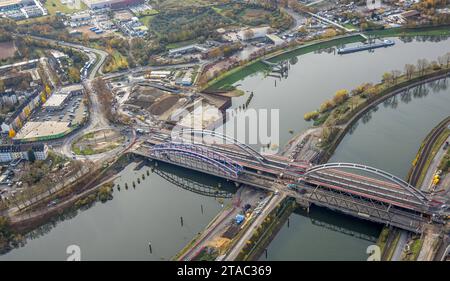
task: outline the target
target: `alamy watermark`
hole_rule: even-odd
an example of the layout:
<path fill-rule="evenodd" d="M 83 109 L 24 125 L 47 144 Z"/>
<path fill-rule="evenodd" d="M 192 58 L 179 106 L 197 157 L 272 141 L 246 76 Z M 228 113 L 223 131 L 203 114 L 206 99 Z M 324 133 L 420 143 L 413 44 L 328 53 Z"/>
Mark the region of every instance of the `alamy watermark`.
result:
<path fill-rule="evenodd" d="M 80 246 L 76 245 L 71 245 L 66 248 L 66 253 L 68 256 L 66 260 L 67 261 L 81 261 L 81 250 Z"/>
<path fill-rule="evenodd" d="M 242 109 L 228 109 L 224 112 L 212 106 L 205 106 L 200 102 L 194 104 L 193 110 L 182 109 L 171 115 L 171 121 L 176 124 L 172 130 L 171 135 L 172 139 L 182 142 L 212 144 L 236 144 L 237 142 L 245 144 L 257 149 L 262 153 L 269 154 L 275 154 L 278 152 L 280 143 L 280 134 L 279 130 L 280 124 L 280 118 L 279 109 L 256 109 L 252 108 Z M 206 135 L 192 134 L 192 130 L 202 131 L 205 128 L 211 128 L 217 135 Z"/>
<path fill-rule="evenodd" d="M 367 261 L 381 261 L 381 250 L 379 246 L 375 245 L 371 245 L 367 247 L 366 252 L 369 256 L 368 255 Z"/>

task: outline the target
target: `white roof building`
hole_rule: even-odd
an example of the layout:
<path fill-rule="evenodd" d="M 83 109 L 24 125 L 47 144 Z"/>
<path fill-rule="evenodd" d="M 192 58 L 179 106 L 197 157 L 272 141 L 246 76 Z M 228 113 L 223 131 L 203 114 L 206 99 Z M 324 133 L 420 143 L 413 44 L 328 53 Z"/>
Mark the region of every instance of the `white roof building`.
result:
<path fill-rule="evenodd" d="M 244 41 L 249 40 L 265 37 L 269 32 L 270 28 L 271 27 L 268 26 L 264 27 L 250 28 L 244 29 L 238 32 L 237 36 L 239 39 Z M 248 36 L 251 35 L 250 37 Z"/>
<path fill-rule="evenodd" d="M 52 94 L 49 99 L 43 104 L 43 108 L 48 109 L 54 109 L 61 108 L 65 101 L 68 97 L 70 95 L 66 94 Z"/>

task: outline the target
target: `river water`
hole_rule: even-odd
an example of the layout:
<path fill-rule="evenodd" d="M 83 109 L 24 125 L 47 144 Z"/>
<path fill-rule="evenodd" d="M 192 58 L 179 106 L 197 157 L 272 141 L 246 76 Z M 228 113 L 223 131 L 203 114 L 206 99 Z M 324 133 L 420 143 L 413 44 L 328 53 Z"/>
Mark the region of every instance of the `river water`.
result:
<path fill-rule="evenodd" d="M 14 250 L 5 255 L 0 256 L 0 260 L 64 260 L 69 256 L 66 252 L 67 246 L 76 245 L 81 248 L 81 260 L 166 260 L 171 258 L 214 218 L 222 208 L 222 204 L 227 204 L 229 199 L 217 199 L 189 191 L 169 182 L 161 176 L 173 178 L 177 176 L 186 180 L 193 179 L 205 186 L 202 190 L 210 190 L 214 193 L 219 182 L 222 186 L 221 190 L 227 190 L 233 193 L 234 187 L 223 181 L 200 174 L 161 164 L 157 172 L 147 174 L 150 168 L 145 166 L 136 171 L 137 163 L 132 163 L 123 170 L 115 183 L 120 185 L 120 192 L 116 187 L 113 193 L 114 199 L 104 203 L 98 203 L 89 209 L 82 211 L 72 218 L 58 223 L 53 227 L 48 225 L 32 234 L 43 233 L 38 238 L 28 239 L 26 246 Z M 137 178 L 142 179 L 142 173 L 146 177 L 138 185 Z M 150 254 L 149 242 L 153 248 Z M 132 181 L 137 185 L 133 189 Z M 180 223 L 183 216 L 183 227 Z M 128 191 L 124 186 L 128 183 Z"/>
<path fill-rule="evenodd" d="M 67 258 L 66 247 L 74 244 L 80 246 L 83 260 L 103 259 L 150 260 L 169 259 L 187 244 L 197 233 L 203 229 L 228 201 L 207 196 L 202 193 L 205 189 L 215 191 L 219 182 L 228 192 L 234 192 L 234 187 L 217 179 L 173 167 L 160 166 L 164 173 L 152 173 L 133 189 L 131 182 L 147 172 L 148 167 L 135 171 L 136 164 L 130 164 L 115 183 L 121 185 L 121 192 L 115 188 L 114 199 L 105 203 L 100 203 L 61 222 L 46 226 L 34 233 L 25 246 L 0 256 L 0 260 L 20 260 L 39 259 L 62 260 Z M 344 88 L 350 89 L 364 82 L 378 82 L 384 71 L 396 69 L 402 70 L 405 63 L 414 63 L 420 58 L 434 59 L 450 50 L 450 40 L 446 39 L 425 42 L 417 41 L 406 43 L 394 38 L 397 43 L 394 47 L 340 56 L 330 52 L 312 53 L 300 56 L 295 64 L 291 65 L 288 78 L 281 80 L 266 76 L 262 71 L 234 83 L 247 94 L 233 100 L 233 107 L 237 107 L 246 101 L 250 92 L 255 92 L 249 107 L 257 109 L 279 109 L 280 122 L 279 143 L 283 146 L 292 136 L 289 131 L 299 132 L 312 125 L 303 120 L 304 113 L 316 109 L 325 99 L 330 98 L 336 90 Z M 404 177 L 421 141 L 430 129 L 442 119 L 450 107 L 449 90 L 434 91 L 430 88 L 427 95 L 420 98 L 413 98 L 408 102 L 399 102 L 397 108 L 380 106 L 365 123 L 361 121 L 354 131 L 344 139 L 332 160 L 357 162 L 375 166 Z M 366 246 L 372 244 L 381 229 L 379 225 L 357 220 L 319 208 L 312 208 L 309 215 L 299 210 L 293 214 L 268 248 L 268 259 L 277 260 L 366 259 Z M 178 186 L 185 178 L 198 181 L 203 187 L 195 193 Z M 152 254 L 149 250 L 148 243 L 152 243 Z M 124 189 L 125 181 L 129 186 L 128 190 Z"/>

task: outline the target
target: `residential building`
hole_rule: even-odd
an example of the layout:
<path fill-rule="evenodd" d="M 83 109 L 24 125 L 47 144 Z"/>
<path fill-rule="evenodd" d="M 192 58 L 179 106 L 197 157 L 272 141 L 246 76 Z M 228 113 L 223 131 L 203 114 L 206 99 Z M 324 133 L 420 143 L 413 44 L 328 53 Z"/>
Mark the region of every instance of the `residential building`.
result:
<path fill-rule="evenodd" d="M 29 160 L 29 152 L 33 153 L 36 160 L 43 160 L 47 159 L 48 155 L 48 146 L 45 144 L 12 144 L 10 145 L 0 145 L 0 162 L 9 162 L 18 159 L 22 159 Z"/>

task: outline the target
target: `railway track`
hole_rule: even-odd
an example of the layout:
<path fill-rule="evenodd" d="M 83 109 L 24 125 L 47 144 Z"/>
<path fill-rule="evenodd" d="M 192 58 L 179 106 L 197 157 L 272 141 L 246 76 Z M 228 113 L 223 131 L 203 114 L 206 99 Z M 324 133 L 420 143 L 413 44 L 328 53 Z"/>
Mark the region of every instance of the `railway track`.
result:
<path fill-rule="evenodd" d="M 439 137 L 445 129 L 450 123 L 450 116 L 439 123 L 426 138 L 426 142 L 422 150 L 416 163 L 413 167 L 412 171 L 409 178 L 409 183 L 412 185 L 417 187 L 418 182 L 423 169 L 432 150 L 433 146 Z"/>

